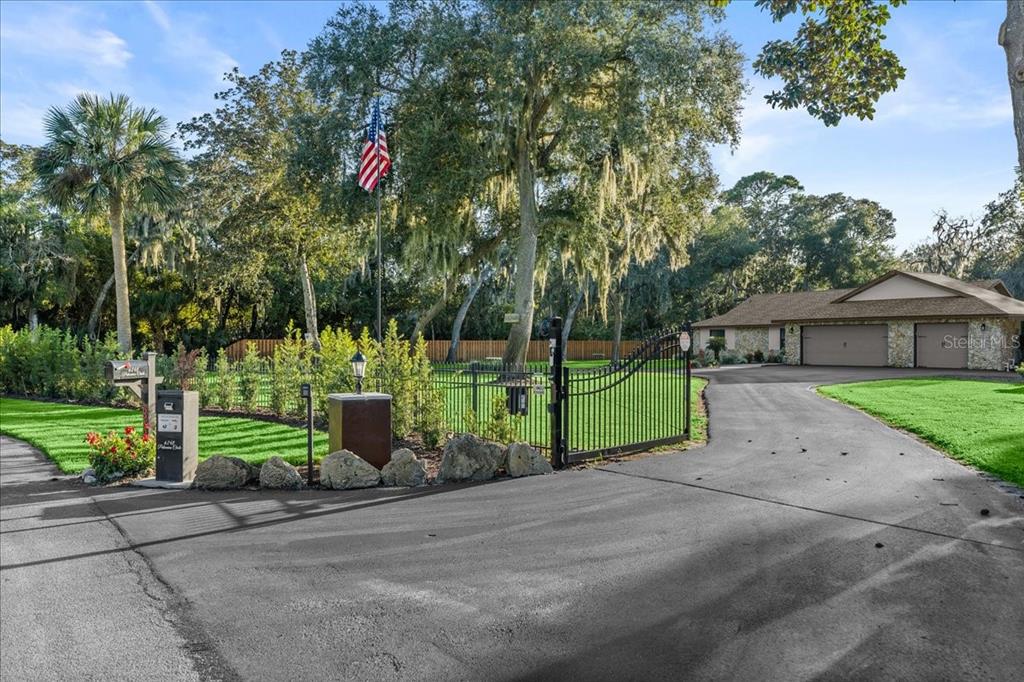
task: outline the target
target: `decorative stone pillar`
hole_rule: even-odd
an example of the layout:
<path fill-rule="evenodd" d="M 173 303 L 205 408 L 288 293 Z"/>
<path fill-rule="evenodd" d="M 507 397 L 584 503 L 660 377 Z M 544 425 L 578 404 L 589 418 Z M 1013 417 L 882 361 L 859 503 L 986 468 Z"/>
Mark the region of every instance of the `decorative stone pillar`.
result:
<path fill-rule="evenodd" d="M 791 365 L 799 365 L 801 360 L 801 326 L 794 324 L 786 325 L 785 350 L 785 363 Z"/>
<path fill-rule="evenodd" d="M 908 368 L 914 366 L 915 326 L 912 322 L 899 321 L 888 323 L 888 365 L 894 367 Z"/>

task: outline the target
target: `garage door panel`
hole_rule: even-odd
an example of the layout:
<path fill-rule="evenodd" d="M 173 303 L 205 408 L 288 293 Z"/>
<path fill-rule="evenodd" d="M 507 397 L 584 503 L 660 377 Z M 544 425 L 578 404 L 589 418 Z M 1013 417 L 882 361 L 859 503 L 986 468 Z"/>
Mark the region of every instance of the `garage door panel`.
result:
<path fill-rule="evenodd" d="M 916 327 L 915 344 L 916 356 L 916 366 L 926 368 L 968 368 L 968 323 L 918 323 Z"/>
<path fill-rule="evenodd" d="M 871 366 L 884 366 L 888 364 L 888 332 L 887 325 L 846 325 L 804 326 L 802 334 L 803 356 L 803 364 L 808 365 Z"/>

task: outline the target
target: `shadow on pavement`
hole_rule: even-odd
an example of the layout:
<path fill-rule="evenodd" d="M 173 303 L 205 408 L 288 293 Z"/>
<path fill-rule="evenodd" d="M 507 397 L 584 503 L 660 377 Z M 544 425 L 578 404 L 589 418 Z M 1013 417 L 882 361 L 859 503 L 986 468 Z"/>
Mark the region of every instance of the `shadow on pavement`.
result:
<path fill-rule="evenodd" d="M 69 519 L 109 520 L 116 525 L 119 518 L 180 509 L 214 508 L 220 514 L 214 528 L 197 532 L 178 534 L 121 548 L 82 553 L 0 567 L 0 571 L 18 569 L 40 564 L 55 563 L 243 530 L 266 527 L 397 503 L 487 485 L 500 484 L 505 478 L 490 481 L 447 484 L 405 489 L 383 488 L 342 491 L 320 490 L 298 491 L 144 491 L 127 487 L 104 488 L 90 488 L 78 486 L 69 491 L 67 481 L 17 484 L 24 490 L 18 495 L 4 495 L 0 506 L 7 507 L 26 503 L 30 498 L 45 497 L 46 501 L 54 499 L 51 495 L 61 495 L 66 499 L 82 499 L 80 503 L 61 504 L 45 508 L 39 518 L 43 521 Z M 271 503 L 270 509 L 257 508 L 239 514 L 235 506 Z M 93 522 L 86 520 L 63 525 Z M 97 499 L 96 493 L 107 496 Z M 261 520 L 264 515 L 274 517 Z"/>

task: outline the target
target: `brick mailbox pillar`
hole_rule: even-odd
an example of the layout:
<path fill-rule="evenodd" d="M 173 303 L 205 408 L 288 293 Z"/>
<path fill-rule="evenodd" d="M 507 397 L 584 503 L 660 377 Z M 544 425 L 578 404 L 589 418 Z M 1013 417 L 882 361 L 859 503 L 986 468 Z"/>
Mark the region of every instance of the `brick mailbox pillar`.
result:
<path fill-rule="evenodd" d="M 379 393 L 368 393 L 352 394 L 328 394 L 329 451 L 333 452 L 344 449 L 348 450 L 380 469 L 390 461 L 392 446 L 391 395 Z"/>

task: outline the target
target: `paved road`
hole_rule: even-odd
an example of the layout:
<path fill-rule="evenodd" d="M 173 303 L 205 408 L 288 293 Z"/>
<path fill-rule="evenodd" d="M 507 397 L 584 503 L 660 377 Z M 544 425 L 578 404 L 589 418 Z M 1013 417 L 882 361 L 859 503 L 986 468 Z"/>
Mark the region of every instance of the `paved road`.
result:
<path fill-rule="evenodd" d="M 711 441 L 706 448 L 544 477 L 424 490 L 289 493 L 105 492 L 54 506 L 29 500 L 37 524 L 116 523 L 134 547 L 98 543 L 8 560 L 7 494 L 4 500 L 4 581 L 21 580 L 19 592 L 55 566 L 83 566 L 137 553 L 156 574 L 177 606 L 167 620 L 187 645 L 179 647 L 204 677 L 228 679 L 837 679 L 1014 679 L 1024 667 L 1024 503 L 967 468 L 847 407 L 822 399 L 807 388 L 815 382 L 893 374 L 886 370 L 748 369 L 714 373 L 710 387 Z M 59 662 L 62 654 L 52 644 L 37 650 Z"/>
<path fill-rule="evenodd" d="M 0 676 L 3 680 L 120 679 L 188 680 L 200 678 L 192 658 L 185 653 L 188 643 L 174 627 L 178 609 L 173 593 L 155 577 L 144 557 L 133 551 L 117 525 L 106 518 L 98 503 L 102 492 L 91 495 L 84 487 L 71 484 L 38 452 L 19 442 L 0 436 Z"/>

